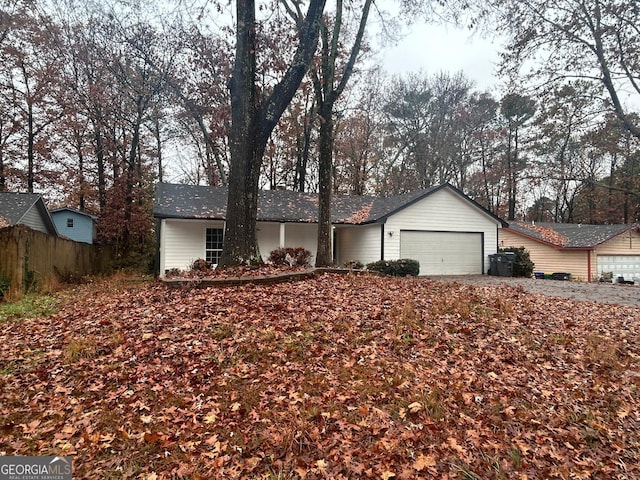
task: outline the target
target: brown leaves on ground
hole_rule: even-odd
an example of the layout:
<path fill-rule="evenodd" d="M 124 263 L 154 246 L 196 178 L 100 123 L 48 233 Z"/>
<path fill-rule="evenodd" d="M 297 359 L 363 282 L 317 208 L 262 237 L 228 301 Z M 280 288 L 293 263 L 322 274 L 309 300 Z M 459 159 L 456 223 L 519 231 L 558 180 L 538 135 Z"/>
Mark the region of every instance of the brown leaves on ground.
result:
<path fill-rule="evenodd" d="M 636 309 L 554 299 L 505 288 L 467 286 L 422 280 L 328 274 L 309 281 L 271 286 L 172 291 L 158 284 L 115 290 L 88 288 L 53 317 L 4 323 L 0 338 L 0 453 L 8 455 L 74 455 L 74 478 L 100 479 L 241 478 L 364 479 L 473 478 L 636 478 L 640 477 L 639 408 L 639 315 Z"/>

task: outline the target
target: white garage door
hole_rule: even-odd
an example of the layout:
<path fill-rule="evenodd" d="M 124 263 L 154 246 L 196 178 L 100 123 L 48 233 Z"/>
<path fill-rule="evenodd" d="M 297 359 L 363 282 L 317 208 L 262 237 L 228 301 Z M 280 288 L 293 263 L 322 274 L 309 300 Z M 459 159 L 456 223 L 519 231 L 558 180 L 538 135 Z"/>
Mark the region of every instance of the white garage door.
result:
<path fill-rule="evenodd" d="M 597 258 L 598 265 L 597 266 L 598 275 L 608 272 L 612 272 L 615 278 L 619 276 L 622 276 L 629 280 L 633 280 L 634 277 L 640 277 L 640 256 L 624 255 L 598 255 Z"/>
<path fill-rule="evenodd" d="M 420 275 L 446 275 L 483 274 L 483 239 L 481 233 L 439 232 L 417 231 L 400 231 L 401 257 L 420 261 Z"/>

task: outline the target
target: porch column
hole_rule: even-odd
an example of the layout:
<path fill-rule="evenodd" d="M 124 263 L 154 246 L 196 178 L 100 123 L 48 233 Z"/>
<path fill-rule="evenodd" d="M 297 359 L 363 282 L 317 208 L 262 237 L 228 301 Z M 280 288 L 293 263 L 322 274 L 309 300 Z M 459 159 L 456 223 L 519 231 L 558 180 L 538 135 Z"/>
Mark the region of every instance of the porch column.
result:
<path fill-rule="evenodd" d="M 279 246 L 280 248 L 284 248 L 285 246 L 285 223 L 280 223 L 279 240 Z"/>

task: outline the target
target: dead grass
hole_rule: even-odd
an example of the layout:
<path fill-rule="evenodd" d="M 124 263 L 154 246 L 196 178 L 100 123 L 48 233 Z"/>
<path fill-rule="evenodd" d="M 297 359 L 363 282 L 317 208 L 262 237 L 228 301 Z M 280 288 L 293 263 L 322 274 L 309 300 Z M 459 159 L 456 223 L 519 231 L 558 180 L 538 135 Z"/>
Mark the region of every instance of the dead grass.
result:
<path fill-rule="evenodd" d="M 632 359 L 640 357 L 640 317 L 635 309 L 572 302 L 552 303 L 526 293 L 413 280 L 329 275 L 305 282 L 274 286 L 180 291 L 126 278 L 80 286 L 61 296 L 61 311 L 48 317 L 15 321 L 0 332 L 0 413 L 6 420 L 0 431 L 0 451 L 13 455 L 74 453 L 74 476 L 91 480 L 106 478 L 307 478 L 449 478 L 632 478 L 640 475 L 640 436 L 637 420 L 640 371 Z"/>

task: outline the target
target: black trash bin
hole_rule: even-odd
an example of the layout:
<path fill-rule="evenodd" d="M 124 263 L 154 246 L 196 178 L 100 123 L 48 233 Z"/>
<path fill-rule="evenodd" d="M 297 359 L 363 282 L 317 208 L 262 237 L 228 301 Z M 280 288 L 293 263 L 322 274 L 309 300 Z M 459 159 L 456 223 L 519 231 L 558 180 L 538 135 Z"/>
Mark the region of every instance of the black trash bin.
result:
<path fill-rule="evenodd" d="M 490 259 L 490 267 L 489 274 L 494 276 L 511 277 L 513 276 L 513 266 L 515 259 L 515 253 L 509 252 L 501 253 L 489 255 Z"/>

